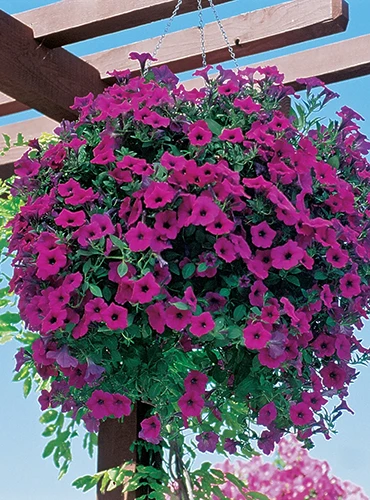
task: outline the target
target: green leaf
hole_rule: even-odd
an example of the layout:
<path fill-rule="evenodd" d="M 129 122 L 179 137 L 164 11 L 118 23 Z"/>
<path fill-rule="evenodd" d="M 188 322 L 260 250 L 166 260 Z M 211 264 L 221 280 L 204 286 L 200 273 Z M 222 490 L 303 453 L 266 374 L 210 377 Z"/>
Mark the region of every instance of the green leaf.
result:
<path fill-rule="evenodd" d="M 340 161 L 339 157 L 335 155 L 336 156 L 333 156 L 327 160 L 327 163 L 333 167 L 338 170 L 340 166 Z"/>
<path fill-rule="evenodd" d="M 117 237 L 113 235 L 110 235 L 110 238 L 113 244 L 122 251 L 126 251 L 127 249 L 127 247 L 125 243 Z"/>
<path fill-rule="evenodd" d="M 214 134 L 218 136 L 221 135 L 223 128 L 219 123 L 214 120 L 209 118 L 205 120 L 209 128 L 212 132 Z"/>
<path fill-rule="evenodd" d="M 182 302 L 176 302 L 171 304 L 174 305 L 177 309 L 182 310 L 188 310 L 190 309 L 189 305 Z"/>
<path fill-rule="evenodd" d="M 10 148 L 11 146 L 11 140 L 10 136 L 9 136 L 6 134 L 2 134 L 3 138 L 7 148 Z"/>
<path fill-rule="evenodd" d="M 52 454 L 54 450 L 58 445 L 57 441 L 55 439 L 47 443 L 47 444 L 44 449 L 42 455 L 43 458 L 46 458 Z"/>
<path fill-rule="evenodd" d="M 319 280 L 325 280 L 327 279 L 327 275 L 324 272 L 320 271 L 316 271 L 314 274 L 314 279 Z"/>
<path fill-rule="evenodd" d="M 55 410 L 54 410 L 51 409 L 44 412 L 39 419 L 40 423 L 44 424 L 49 423 L 55 421 L 58 416 L 58 412 Z"/>
<path fill-rule="evenodd" d="M 199 264 L 197 268 L 197 271 L 200 272 L 205 272 L 208 268 L 207 264 L 203 262 L 204 263 Z"/>
<path fill-rule="evenodd" d="M 299 279 L 296 276 L 292 275 L 288 275 L 286 278 L 287 281 L 299 287 L 301 286 Z"/>
<path fill-rule="evenodd" d="M 261 493 L 257 492 L 248 492 L 248 495 L 247 500 L 251 499 L 256 500 L 269 500 L 269 498 L 265 495 Z"/>
<path fill-rule="evenodd" d="M 251 312 L 257 315 L 261 315 L 261 310 L 257 307 L 255 306 L 251 308 Z"/>
<path fill-rule="evenodd" d="M 89 284 L 89 288 L 93 295 L 97 297 L 101 297 L 103 296 L 102 291 L 99 286 L 98 286 L 94 284 Z"/>
<path fill-rule="evenodd" d="M 78 489 L 82 489 L 84 493 L 85 492 L 95 487 L 99 482 L 99 481 L 104 474 L 104 470 L 103 472 L 96 474 L 93 476 L 84 476 L 76 479 L 72 484 L 72 486 L 76 487 Z"/>
<path fill-rule="evenodd" d="M 246 306 L 242 304 L 240 305 L 239 305 L 234 309 L 233 316 L 234 320 L 237 322 L 246 317 Z"/>
<path fill-rule="evenodd" d="M 117 269 L 117 274 L 118 272 L 119 277 L 122 277 L 126 275 L 128 271 L 128 267 L 126 263 L 123 260 L 119 265 Z"/>
<path fill-rule="evenodd" d="M 193 263 L 187 263 L 182 269 L 182 275 L 184 279 L 188 279 L 189 278 L 195 273 L 196 267 Z"/>
<path fill-rule="evenodd" d="M 23 385 L 23 393 L 25 398 L 27 398 L 29 395 L 31 391 L 32 385 L 32 380 L 29 376 L 29 378 L 26 378 Z"/>

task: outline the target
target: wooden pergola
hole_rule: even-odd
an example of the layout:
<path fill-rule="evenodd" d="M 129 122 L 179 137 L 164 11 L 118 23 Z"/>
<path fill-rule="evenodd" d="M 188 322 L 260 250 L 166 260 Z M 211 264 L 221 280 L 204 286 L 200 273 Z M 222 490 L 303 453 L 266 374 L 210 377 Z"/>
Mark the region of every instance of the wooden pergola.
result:
<path fill-rule="evenodd" d="M 152 52 L 159 39 L 155 37 L 79 58 L 68 51 L 66 45 L 171 17 L 177 0 L 61 0 L 59 2 L 12 16 L 0 10 L 0 111 L 0 117 L 30 109 L 40 111 L 42 117 L 0 127 L 0 138 L 4 132 L 14 139 L 19 132 L 27 139 L 37 137 L 43 132 L 51 132 L 62 119 L 74 120 L 77 115 L 70 107 L 77 96 L 100 92 L 114 81 L 107 73 L 112 71 L 127 68 L 137 73 L 137 62 L 128 59 L 129 52 Z M 222 20 L 235 54 L 238 58 L 283 47 L 345 31 L 349 18 L 347 3 L 343 0 L 291 0 L 283 3 Z M 327 45 L 267 61 L 262 61 L 257 65 L 277 65 L 284 74 L 286 83 L 298 89 L 297 78 L 316 76 L 328 84 L 370 74 L 370 34 L 363 36 Z M 122 424 L 111 419 L 100 427 L 98 467 L 101 471 L 137 457 L 128 451 L 132 441 L 136 439 L 140 419 L 140 407 Z M 163 43 L 157 64 L 167 64 L 175 73 L 200 68 L 202 61 L 198 27 L 168 34 Z M 211 64 L 224 62 L 230 56 L 217 24 L 213 22 L 205 26 L 207 62 Z M 0 157 L 0 178 L 6 178 L 13 174 L 13 162 L 23 153 L 19 147 Z M 178 15 L 197 10 L 197 0 L 184 0 Z M 115 500 L 122 498 L 118 490 L 104 495 L 104 499 Z M 189 80 L 184 85 L 191 88 L 202 85 L 200 80 Z M 214 0 L 215 6 L 231 0 Z M 130 494 L 125 500 L 137 499 L 137 494 Z M 203 0 L 203 8 L 209 5 Z"/>

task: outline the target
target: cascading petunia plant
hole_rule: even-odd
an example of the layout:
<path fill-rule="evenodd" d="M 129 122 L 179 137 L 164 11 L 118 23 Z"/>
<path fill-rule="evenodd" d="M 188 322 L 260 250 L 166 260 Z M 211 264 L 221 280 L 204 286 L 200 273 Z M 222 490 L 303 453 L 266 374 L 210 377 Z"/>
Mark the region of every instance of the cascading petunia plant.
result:
<path fill-rule="evenodd" d="M 128 71 L 114 72 L 118 82 L 99 95 L 76 98 L 73 108 L 80 113 L 76 123 L 63 122 L 56 132 L 59 140 L 45 148 L 36 139 L 29 144 L 31 148 L 16 164 L 12 193 L 24 201 L 13 221 L 9 250 L 14 256 L 11 289 L 19 295 L 19 311 L 33 339 L 17 353 L 18 379 L 33 369 L 39 376 L 45 436 L 53 436 L 45 451 L 65 473 L 71 458 L 68 438 L 75 435 L 74 425 L 82 420 L 90 434 L 86 442 L 91 447 L 102 419 L 124 419 L 140 401 L 149 407 L 135 445 L 158 452 L 168 448 L 170 457 L 195 450 L 252 456 L 254 441 L 264 453 L 270 453 L 285 433 L 293 430 L 309 448 L 312 434 L 332 432 L 335 420 L 346 405 L 349 384 L 358 376 L 353 364 L 368 360 L 368 352 L 354 334 L 369 310 L 370 242 L 367 232 L 370 225 L 370 168 L 366 156 L 370 146 L 356 122 L 363 118 L 345 106 L 336 119 L 324 125 L 314 114 L 336 95 L 317 79 L 306 79 L 307 93 L 289 117 L 281 113 L 282 100 L 293 93 L 275 67 L 231 71 L 218 66 L 218 76 L 209 78 L 210 66 L 194 73 L 205 79 L 205 88 L 187 90 L 165 65 L 132 77 Z M 191 459 L 182 461 L 185 489 L 200 489 L 187 471 Z M 330 412 L 324 405 L 335 397 L 339 403 Z M 132 54 L 144 67 L 149 55 Z M 76 484 L 86 488 L 96 483 L 83 481 Z M 65 428 L 63 414 L 71 419 Z"/>

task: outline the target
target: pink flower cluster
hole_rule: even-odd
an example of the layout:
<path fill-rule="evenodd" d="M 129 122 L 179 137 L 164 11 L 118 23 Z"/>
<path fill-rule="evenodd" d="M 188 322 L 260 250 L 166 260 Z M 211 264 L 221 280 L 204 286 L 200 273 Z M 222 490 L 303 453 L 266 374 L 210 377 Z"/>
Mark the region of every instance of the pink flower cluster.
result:
<path fill-rule="evenodd" d="M 272 463 L 264 463 L 261 457 L 254 457 L 249 461 L 237 461 L 233 463 L 227 461 L 216 466 L 225 473 L 231 473 L 246 483 L 245 494 L 241 493 L 235 485 L 228 481 L 220 487 L 225 497 L 235 500 L 245 500 L 248 491 L 255 491 L 264 494 L 271 500 L 305 500 L 309 498 L 315 498 L 331 500 L 365 500 L 369 499 L 361 487 L 332 475 L 329 464 L 325 461 L 314 459 L 309 454 L 293 436 L 281 440 L 277 448 L 278 460 Z"/>
<path fill-rule="evenodd" d="M 166 68 L 152 73 L 155 78 L 131 77 L 128 72 L 117 74 L 119 81 L 100 95 L 76 98 L 73 108 L 79 111 L 78 123 L 64 122 L 58 130 L 60 141 L 44 150 L 38 143 L 17 162 L 13 193 L 22 197 L 24 204 L 13 222 L 9 250 L 14 253 L 11 289 L 19 295 L 19 309 L 26 326 L 39 337 L 24 350 L 40 375 L 60 387 L 42 396 L 42 408 L 60 404 L 63 411 L 82 410 L 87 420 L 128 415 L 132 404 L 140 400 L 152 403 L 154 413 L 144 421 L 140 437 L 156 444 L 163 438 L 189 425 L 196 431 L 199 450 L 214 451 L 218 446 L 232 452 L 257 436 L 246 428 L 237 428 L 228 417 L 231 404 L 248 419 L 266 427 L 258 438 L 259 447 L 268 454 L 286 431 L 294 427 L 302 440 L 317 432 L 328 433 L 333 421 L 321 410 L 329 398 L 339 396 L 342 406 L 356 372 L 350 362 L 368 353 L 354 334 L 369 310 L 370 240 L 367 235 L 370 225 L 370 168 L 366 156 L 370 146 L 356 122 L 362 117 L 345 107 L 338 114 L 341 121 L 304 133 L 279 110 L 281 98 L 294 91 L 282 85 L 283 77 L 275 68 L 242 69 L 236 72 L 219 67 L 219 76 L 204 89 L 187 91 Z M 325 86 L 321 92 L 324 101 L 334 97 Z M 223 434 L 221 422 L 228 422 L 228 433 Z M 200 72 L 208 82 L 208 68 Z"/>

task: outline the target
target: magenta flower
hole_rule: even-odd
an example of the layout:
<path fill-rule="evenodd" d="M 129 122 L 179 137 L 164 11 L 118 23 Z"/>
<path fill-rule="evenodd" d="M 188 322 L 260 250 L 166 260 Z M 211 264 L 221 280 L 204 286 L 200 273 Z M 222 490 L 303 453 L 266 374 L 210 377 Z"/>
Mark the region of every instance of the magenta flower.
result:
<path fill-rule="evenodd" d="M 112 302 L 106 309 L 101 312 L 102 319 L 111 330 L 124 329 L 128 327 L 127 317 L 128 313 L 127 309 Z"/>
<path fill-rule="evenodd" d="M 115 394 L 111 394 L 111 399 L 108 403 L 111 416 L 112 414 L 116 418 L 120 418 L 124 416 L 129 416 L 131 412 L 131 400 L 124 395 L 117 393 L 113 393 Z"/>
<path fill-rule="evenodd" d="M 205 335 L 214 329 L 215 325 L 212 315 L 208 312 L 204 312 L 197 316 L 193 316 L 191 320 L 190 332 L 194 335 L 198 337 Z"/>
<path fill-rule="evenodd" d="M 165 331 L 165 320 L 164 318 L 165 314 L 165 310 L 163 302 L 157 302 L 151 305 L 146 308 L 146 312 L 148 316 L 149 323 L 152 329 L 161 334 Z"/>
<path fill-rule="evenodd" d="M 191 392 L 194 391 L 200 394 L 204 394 L 206 386 L 208 382 L 208 378 L 205 374 L 195 370 L 192 370 L 187 376 L 184 380 L 184 385 L 187 392 Z"/>
<path fill-rule="evenodd" d="M 212 222 L 206 226 L 207 231 L 215 235 L 221 235 L 228 234 L 234 229 L 235 223 L 228 218 L 220 209 L 218 214 Z"/>
<path fill-rule="evenodd" d="M 189 140 L 191 145 L 196 146 L 203 146 L 211 142 L 212 138 L 212 133 L 209 128 L 206 122 L 202 120 L 200 120 L 190 125 L 188 134 Z"/>
<path fill-rule="evenodd" d="M 347 298 L 351 298 L 356 296 L 361 293 L 361 278 L 357 274 L 353 273 L 347 273 L 339 280 L 340 284 L 340 289 L 343 297 Z"/>
<path fill-rule="evenodd" d="M 131 300 L 133 302 L 142 304 L 147 303 L 152 301 L 155 296 L 159 294 L 160 290 L 160 287 L 152 273 L 149 272 L 144 276 L 138 280 L 134 281 L 133 290 Z"/>
<path fill-rule="evenodd" d="M 192 320 L 192 314 L 190 310 L 186 310 L 178 309 L 175 305 L 171 305 L 166 309 L 165 314 L 165 319 L 166 325 L 170 328 L 174 330 L 179 331 L 183 330 Z"/>
<path fill-rule="evenodd" d="M 233 143 L 239 143 L 244 141 L 244 136 L 240 127 L 232 129 L 224 129 L 219 137 L 220 140 L 227 141 Z"/>
<path fill-rule="evenodd" d="M 209 452 L 213 453 L 216 449 L 217 445 L 219 441 L 219 435 L 212 431 L 208 431 L 210 432 L 204 432 L 199 435 L 196 436 L 196 441 L 198 441 L 198 445 L 197 446 L 200 452 Z"/>
<path fill-rule="evenodd" d="M 335 338 L 325 334 L 320 334 L 311 345 L 315 350 L 316 354 L 320 357 L 328 357 L 332 356 L 335 352 Z"/>
<path fill-rule="evenodd" d="M 334 267 L 339 268 L 344 268 L 347 263 L 349 259 L 348 253 L 344 250 L 343 250 L 338 246 L 336 247 L 332 247 L 327 250 L 326 257 L 328 262 Z"/>
<path fill-rule="evenodd" d="M 138 435 L 139 438 L 144 440 L 152 444 L 159 444 L 162 438 L 160 436 L 161 428 L 161 424 L 158 416 L 154 415 L 145 419 L 141 423 L 141 430 Z"/>
<path fill-rule="evenodd" d="M 181 228 L 178 226 L 177 215 L 175 211 L 171 210 L 168 210 L 163 212 L 156 214 L 154 228 L 157 232 L 169 239 L 175 239 Z"/>
<path fill-rule="evenodd" d="M 270 227 L 266 221 L 263 222 L 255 226 L 251 226 L 252 241 L 255 246 L 261 248 L 269 248 L 272 244 L 275 237 L 277 233 L 272 229 Z"/>
<path fill-rule="evenodd" d="M 153 230 L 147 226 L 143 222 L 139 222 L 136 226 L 128 230 L 126 234 L 125 233 L 125 238 L 128 244 L 130 249 L 134 252 L 144 251 L 149 248 L 153 234 Z"/>
<path fill-rule="evenodd" d="M 247 98 L 241 99 L 238 98 L 234 100 L 234 106 L 241 109 L 244 113 L 248 114 L 256 113 L 261 110 L 261 106 L 260 104 L 255 102 L 249 95 Z"/>
<path fill-rule="evenodd" d="M 59 248 L 55 248 L 55 249 L 40 253 L 36 261 L 37 269 L 36 276 L 43 280 L 44 280 L 59 273 L 62 268 L 66 266 L 67 262 L 67 258 L 64 252 Z"/>
<path fill-rule="evenodd" d="M 157 209 L 163 207 L 174 199 L 176 192 L 168 183 L 162 182 L 152 182 L 146 190 L 144 194 L 144 200 L 145 204 L 148 208 Z"/>
<path fill-rule="evenodd" d="M 317 392 L 313 391 L 315 392 L 304 392 L 301 394 L 303 402 L 307 404 L 308 406 L 314 410 L 319 411 L 322 407 L 322 406 L 326 404 L 327 400 L 319 393 L 321 392 Z"/>
<path fill-rule="evenodd" d="M 300 261 L 304 255 L 304 251 L 295 241 L 289 240 L 286 244 L 276 247 L 272 248 L 271 252 L 272 266 L 278 269 L 283 269 L 288 270 L 298 265 Z"/>
<path fill-rule="evenodd" d="M 324 385 L 328 388 L 331 388 L 339 390 L 343 388 L 346 378 L 346 373 L 344 369 L 334 362 L 330 361 L 328 365 L 321 369 L 320 374 L 322 376 Z"/>
<path fill-rule="evenodd" d="M 190 223 L 197 225 L 207 226 L 215 220 L 219 213 L 220 209 L 213 201 L 210 197 L 204 195 L 197 198 L 192 205 L 192 213 L 190 219 Z"/>
<path fill-rule="evenodd" d="M 60 226 L 64 228 L 71 227 L 78 227 L 82 226 L 85 222 L 86 218 L 85 214 L 83 210 L 81 210 L 74 212 L 66 209 L 62 209 L 60 213 L 55 219 L 55 223 Z"/>
<path fill-rule="evenodd" d="M 205 404 L 203 399 L 197 392 L 193 391 L 186 392 L 179 400 L 178 404 L 182 413 L 185 418 L 194 416 L 195 417 L 199 417 Z"/>
<path fill-rule="evenodd" d="M 85 309 L 85 313 L 89 318 L 90 321 L 96 321 L 98 322 L 103 321 L 103 315 L 102 317 L 103 312 L 107 310 L 108 308 L 108 304 L 101 298 L 95 298 L 86 303 Z"/>
<path fill-rule="evenodd" d="M 109 416 L 111 413 L 113 401 L 113 398 L 111 394 L 100 390 L 95 390 L 92 394 L 90 398 L 87 400 L 86 405 L 91 411 L 93 417 L 99 420 Z"/>
<path fill-rule="evenodd" d="M 248 295 L 249 299 L 251 305 L 259 307 L 262 307 L 264 303 L 264 296 L 268 290 L 268 289 L 261 280 L 256 280 L 258 281 L 255 281 L 251 288 L 251 290 L 249 296 Z"/>
<path fill-rule="evenodd" d="M 154 62 L 158 60 L 149 53 L 144 52 L 142 53 L 134 52 L 130 52 L 129 57 L 131 60 L 135 60 L 139 61 L 142 74 L 144 72 L 146 63 L 148 60 Z"/>
<path fill-rule="evenodd" d="M 258 413 L 257 424 L 261 425 L 268 426 L 276 419 L 277 415 L 277 410 L 274 402 L 270 402 L 262 407 Z"/>
<path fill-rule="evenodd" d="M 302 402 L 291 406 L 289 412 L 292 423 L 297 426 L 303 426 L 308 424 L 312 422 L 313 418 L 313 413 L 309 406 L 306 403 Z"/>
<path fill-rule="evenodd" d="M 76 272 L 76 273 L 69 274 L 64 278 L 62 287 L 69 293 L 70 293 L 76 290 L 81 284 L 83 280 L 83 276 L 80 272 Z"/>
<path fill-rule="evenodd" d="M 77 238 L 78 243 L 83 247 L 88 247 L 91 242 L 100 239 L 103 235 L 100 226 L 97 222 L 91 222 L 91 223 L 80 227 L 80 228 L 73 233 L 73 237 Z"/>
<path fill-rule="evenodd" d="M 207 311 L 212 312 L 218 311 L 223 309 L 227 303 L 227 299 L 219 294 L 217 293 L 211 292 L 207 292 L 205 296 L 205 300 L 206 299 L 208 303 L 208 307 L 206 309 Z"/>
<path fill-rule="evenodd" d="M 267 343 L 271 338 L 271 334 L 264 326 L 262 322 L 257 322 L 249 325 L 243 330 L 245 346 L 249 349 L 261 349 L 265 347 Z"/>
<path fill-rule="evenodd" d="M 228 240 L 227 238 L 223 237 L 222 237 L 218 239 L 214 245 L 214 250 L 215 248 L 216 253 L 220 258 L 229 263 L 234 261 L 237 258 L 235 250 L 233 243 Z"/>
<path fill-rule="evenodd" d="M 110 218 L 107 214 L 93 214 L 91 218 L 91 222 L 93 223 L 97 223 L 100 229 L 100 234 L 103 236 L 114 234 L 115 230 L 115 229 Z"/>

